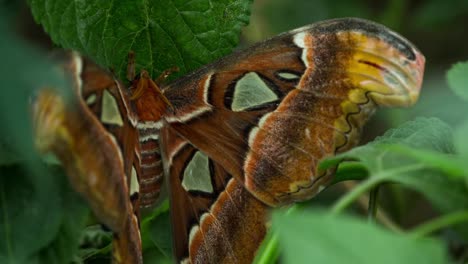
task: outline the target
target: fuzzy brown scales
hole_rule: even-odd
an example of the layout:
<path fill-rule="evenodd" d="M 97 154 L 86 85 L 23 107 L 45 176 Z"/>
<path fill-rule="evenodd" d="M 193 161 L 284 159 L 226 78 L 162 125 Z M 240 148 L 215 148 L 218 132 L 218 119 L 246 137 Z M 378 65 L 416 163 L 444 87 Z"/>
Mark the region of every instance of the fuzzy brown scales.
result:
<path fill-rule="evenodd" d="M 263 240 L 266 233 L 266 227 L 265 223 L 268 218 L 268 208 L 265 204 L 254 198 L 251 195 L 237 180 L 233 179 L 228 183 L 224 192 L 220 194 L 210 214 L 204 218 L 199 228 L 200 231 L 195 233 L 189 246 L 190 256 L 191 263 L 242 263 L 253 260 L 258 247 Z"/>
<path fill-rule="evenodd" d="M 244 165 L 247 188 L 259 193 L 258 197 L 272 205 L 276 205 L 298 200 L 305 200 L 316 194 L 321 186 L 327 186 L 329 174 L 317 175 L 317 162 L 327 156 L 333 155 L 335 151 L 341 144 L 335 141 L 335 133 L 339 133 L 345 137 L 352 131 L 337 132 L 333 122 L 348 114 L 341 106 L 348 100 L 349 90 L 361 88 L 349 82 L 346 73 L 348 67 L 347 63 L 352 56 L 355 44 L 351 41 L 341 42 L 334 33 L 315 36 L 306 31 L 300 35 L 296 35 L 297 41 L 303 45 L 302 58 L 307 66 L 297 87 L 288 94 L 274 111 L 263 117 Z M 346 145 L 352 146 L 351 138 L 346 138 Z M 366 117 L 362 116 L 361 120 L 365 122 Z"/>
<path fill-rule="evenodd" d="M 321 174 L 315 170 L 319 160 L 354 146 L 357 142 L 363 125 L 377 105 L 408 105 L 415 102 L 421 82 L 424 60 L 421 54 L 405 40 L 382 26 L 360 20 L 335 20 L 322 23 L 284 34 L 229 56 L 190 75 L 165 88 L 163 93 L 174 105 L 175 111 L 164 116 L 165 121 L 179 134 L 222 166 L 237 179 L 256 197 L 268 204 L 276 206 L 312 197 L 329 182 L 329 174 Z M 260 75 L 271 89 L 278 94 L 278 103 L 240 112 L 232 111 L 228 103 L 239 80 L 250 71 Z M 277 72 L 297 72 L 302 75 L 297 86 L 284 84 L 284 80 L 277 77 Z M 206 75 L 210 80 L 210 85 L 206 88 Z"/>
<path fill-rule="evenodd" d="M 415 103 L 421 85 L 425 59 L 414 47 L 405 40 L 382 26 L 360 20 L 336 20 L 321 23 L 273 38 L 227 57 L 194 73 L 165 88 L 164 93 L 168 100 L 174 102 L 175 112 L 165 115 L 165 124 L 221 166 L 252 194 L 266 204 L 276 206 L 310 198 L 324 188 L 331 180 L 331 172 L 317 172 L 318 161 L 323 158 L 348 149 L 357 144 L 362 127 L 378 105 L 393 106 L 407 106 Z M 250 72 L 256 73 L 278 96 L 278 101 L 238 112 L 231 109 L 233 93 L 230 89 L 236 89 L 239 81 Z M 221 256 L 206 255 L 205 259 L 193 257 L 200 251 L 203 234 L 207 232 L 201 228 L 192 235 L 189 257 L 192 261 L 198 263 L 213 263 L 212 259 L 220 260 Z M 293 72 L 302 75 L 296 85 L 278 78 L 278 72 Z M 176 240 L 176 245 L 184 249 L 188 237 L 183 235 L 180 244 Z M 206 87 L 206 77 L 210 78 L 210 86 Z M 173 217 L 174 223 L 185 219 Z M 226 256 L 226 264 L 233 260 Z M 175 196 L 185 192 L 181 190 Z M 203 89 L 205 96 L 200 96 Z"/>
<path fill-rule="evenodd" d="M 84 136 L 84 140 L 97 140 L 108 132 L 117 137 L 117 141 L 131 147 L 123 147 L 124 159 L 123 167 L 128 177 L 128 166 L 135 167 L 139 179 L 142 207 L 151 205 L 159 193 L 163 172 L 168 178 L 175 254 L 178 261 L 197 263 L 247 263 L 251 261 L 266 231 L 265 223 L 268 208 L 310 198 L 327 186 L 331 179 L 331 171 L 323 172 L 317 170 L 318 162 L 323 158 L 348 149 L 357 144 L 362 127 L 377 106 L 409 106 L 417 100 L 424 70 L 424 58 L 412 44 L 383 26 L 357 19 L 337 19 L 323 22 L 285 33 L 228 56 L 196 71 L 162 89 L 145 74 L 133 82 L 134 101 L 129 102 L 124 94 L 127 90 L 118 85 L 108 91 L 118 100 L 118 107 L 128 127 L 138 130 L 137 136 L 115 130 L 110 126 Z M 183 183 L 192 172 L 195 158 L 205 157 L 210 188 L 191 187 Z M 73 158 L 84 159 L 81 155 L 109 142 L 92 145 L 84 143 L 82 151 L 70 149 L 73 153 L 60 152 L 64 161 Z M 135 251 L 126 240 L 116 240 L 117 253 L 132 255 Z M 98 74 L 84 82 L 92 87 L 106 86 L 106 77 Z M 241 95 L 249 90 L 248 82 L 255 83 L 250 88 L 263 92 L 258 99 L 253 93 L 245 100 Z M 91 204 L 98 189 L 83 190 Z M 91 169 L 96 165 L 103 170 L 103 160 L 87 160 Z M 133 215 L 127 214 L 122 221 L 128 224 L 134 222 Z M 103 158 L 117 164 L 119 160 L 106 153 Z M 68 140 L 74 144 L 78 136 L 74 130 Z M 126 181 L 122 179 L 119 193 L 128 191 L 125 186 Z M 137 120 L 131 127 L 128 122 L 133 113 Z M 70 166 L 69 174 L 76 173 L 77 167 Z M 94 121 L 89 127 L 102 127 Z M 107 222 L 117 221 L 111 217 L 107 217 Z M 134 231 L 127 239 L 134 239 Z M 57 131 L 45 129 L 49 134 Z M 99 105 L 94 114 L 99 115 Z"/>
<path fill-rule="evenodd" d="M 183 175 L 189 161 L 197 150 L 182 138 L 176 135 L 175 131 L 168 127 L 164 127 L 161 132 L 162 145 L 166 146 L 164 159 L 171 162 L 167 172 L 169 176 L 171 207 L 171 217 L 173 221 L 173 230 L 176 241 L 174 250 L 177 259 L 183 262 L 204 263 L 243 263 L 247 260 L 253 259 L 258 246 L 263 239 L 266 232 L 267 206 L 249 194 L 237 180 L 232 178 L 223 167 L 210 160 L 210 170 L 214 189 L 212 193 L 195 192 L 185 190 L 182 186 Z"/>

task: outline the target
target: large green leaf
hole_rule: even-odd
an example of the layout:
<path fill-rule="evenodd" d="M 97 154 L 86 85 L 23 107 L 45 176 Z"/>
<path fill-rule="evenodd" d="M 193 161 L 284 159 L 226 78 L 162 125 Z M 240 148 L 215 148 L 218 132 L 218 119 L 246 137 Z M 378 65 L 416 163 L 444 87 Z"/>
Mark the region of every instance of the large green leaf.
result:
<path fill-rule="evenodd" d="M 62 218 L 59 230 L 53 241 L 39 252 L 40 259 L 40 263 L 54 263 L 58 264 L 65 263 L 70 263 L 74 255 L 76 255 L 81 241 L 81 236 L 84 227 L 88 219 L 89 213 L 89 208 L 85 202 L 77 193 L 72 190 L 67 178 L 63 171 L 58 169 L 51 170 L 52 174 L 52 180 L 58 182 L 60 189 L 60 197 Z"/>
<path fill-rule="evenodd" d="M 172 258 L 172 236 L 170 220 L 169 205 L 169 201 L 165 199 L 165 201 L 144 218 L 141 225 L 142 242 L 144 254 L 148 256 L 162 255 L 164 259 L 171 260 Z M 145 262 L 147 261 L 145 257 Z"/>
<path fill-rule="evenodd" d="M 406 123 L 398 128 L 389 131 L 369 144 L 354 149 L 323 162 L 321 166 L 328 167 L 335 165 L 345 159 L 355 160 L 367 169 L 369 177 L 337 203 L 334 211 L 339 211 L 364 192 L 378 184 L 386 182 L 397 182 L 423 193 L 441 212 L 452 212 L 468 208 L 468 188 L 462 175 L 447 175 L 447 171 L 463 172 L 457 162 L 450 162 L 454 156 L 453 136 L 450 127 L 438 119 L 420 118 L 414 121 Z M 398 145 L 419 151 L 412 156 L 402 152 Z M 441 158 L 433 158 L 429 159 L 423 155 L 427 153 L 437 153 Z M 463 228 L 465 234 L 468 235 L 468 228 Z M 439 166 L 444 167 L 446 171 L 436 168 Z"/>
<path fill-rule="evenodd" d="M 114 69 L 121 78 L 125 78 L 127 55 L 130 50 L 135 51 L 136 55 L 137 69 L 146 69 L 155 76 L 165 70 L 175 66 L 180 67 L 180 74 L 193 70 L 217 58 L 230 52 L 237 44 L 241 27 L 248 23 L 250 4 L 252 0 L 221 0 L 217 1 L 203 0 L 155 0 L 85 1 L 59 0 L 28 0 L 36 20 L 43 25 L 54 41 L 64 47 L 77 50 L 91 57 L 101 65 Z"/>
<path fill-rule="evenodd" d="M 87 208 L 69 188 L 66 177 L 60 170 L 51 170 L 41 162 L 41 159 L 34 149 L 30 115 L 30 102 L 39 89 L 45 87 L 54 88 L 64 96 L 68 97 L 70 89 L 63 75 L 46 56 L 28 46 L 23 42 L 15 38 L 6 26 L 10 24 L 7 20 L 8 16 L 3 16 L 5 9 L 1 9 L 0 14 L 0 53 L 5 63 L 0 64 L 0 71 L 3 90 L 0 99 L 0 121 L 3 125 L 0 130 L 0 263 L 68 263 L 77 249 L 83 221 L 87 214 Z"/>
<path fill-rule="evenodd" d="M 468 120 L 467 118 L 454 132 L 454 141 L 456 148 L 457 152 L 462 156 L 461 159 L 465 160 L 465 165 L 468 160 Z M 468 172 L 468 164 L 466 167 Z"/>
<path fill-rule="evenodd" d="M 447 81 L 450 87 L 456 95 L 468 102 L 468 61 L 466 62 L 461 62 L 454 65 L 451 68 L 447 73 Z M 461 159 L 468 160 L 468 119 L 466 119 L 455 131 L 454 139 L 457 152 L 463 156 Z M 468 110 L 464 110 L 465 117 L 468 112 Z M 466 106 L 464 109 L 468 109 Z"/>
<path fill-rule="evenodd" d="M 42 167 L 42 177 L 37 177 L 37 171 L 33 173 L 23 164 L 0 167 L 0 218 L 0 263 L 68 263 L 77 251 L 81 233 L 88 215 L 88 207 L 70 187 L 66 177 L 61 170 L 52 170 Z"/>
<path fill-rule="evenodd" d="M 0 54 L 4 63 L 0 63 L 0 75 L 2 82 L 2 96 L 0 96 L 0 123 L 9 125 L 0 125 L 0 165 L 13 163 L 26 160 L 33 160 L 38 158 L 33 147 L 33 143 L 31 130 L 30 109 L 30 97 L 40 88 L 48 87 L 56 89 L 66 95 L 64 88 L 68 88 L 67 83 L 64 77 L 50 61 L 46 56 L 40 53 L 14 37 L 6 26 L 10 23 L 2 17 L 3 10 L 0 10 Z"/>
<path fill-rule="evenodd" d="M 144 251 L 143 255 L 144 263 L 148 263 L 167 264 L 172 264 L 176 262 L 171 258 L 169 258 L 159 250 L 156 248 L 152 248 L 152 249 L 145 251 Z"/>
<path fill-rule="evenodd" d="M 50 243 L 59 231 L 62 214 L 60 201 L 59 186 L 53 177 L 44 173 L 42 178 L 37 177 L 29 170 L 21 166 L 16 165 L 0 167 L 0 263 L 24 263 L 37 257 L 37 252 Z"/>
<path fill-rule="evenodd" d="M 378 227 L 349 216 L 341 215 L 332 215 L 319 210 L 313 210 L 309 212 L 297 212 L 286 215 L 277 212 L 273 216 L 273 229 L 278 235 L 284 263 L 316 263 L 331 264 L 352 263 L 369 264 L 411 263 L 444 264 L 449 263 L 444 248 L 440 242 L 432 239 L 415 239 L 408 236 L 393 234 Z"/>
<path fill-rule="evenodd" d="M 404 170 L 405 163 L 410 166 L 414 165 L 413 162 L 401 157 L 392 152 L 385 149 L 387 145 L 394 144 L 402 144 L 416 148 L 435 151 L 445 153 L 454 153 L 454 148 L 452 138 L 452 131 L 450 127 L 439 119 L 431 118 L 419 118 L 414 121 L 408 122 L 397 128 L 389 130 L 382 136 L 377 138 L 368 144 L 360 147 L 355 148 L 347 152 L 328 159 L 323 161 L 319 166 L 323 169 L 336 165 L 345 159 L 357 160 L 363 164 L 374 177 L 383 174 L 392 174 L 392 170 Z"/>
<path fill-rule="evenodd" d="M 447 81 L 450 87 L 453 91 L 456 94 L 461 98 L 462 98 L 466 101 L 468 101 L 468 61 L 466 62 L 461 62 L 454 65 L 451 68 L 447 73 Z"/>

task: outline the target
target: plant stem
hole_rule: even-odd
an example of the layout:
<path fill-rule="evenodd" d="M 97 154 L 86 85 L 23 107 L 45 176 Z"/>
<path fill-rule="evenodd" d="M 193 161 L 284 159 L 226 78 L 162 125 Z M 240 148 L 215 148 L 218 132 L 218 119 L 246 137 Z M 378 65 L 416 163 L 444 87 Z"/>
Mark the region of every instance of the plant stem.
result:
<path fill-rule="evenodd" d="M 404 233 L 402 229 L 395 223 L 393 221 L 386 213 L 385 211 L 381 209 L 382 210 L 378 210 L 375 217 L 376 221 L 377 221 L 390 230 L 396 233 Z M 367 211 L 368 209 L 369 198 L 368 195 L 363 194 L 356 201 L 361 210 L 363 210 Z M 356 184 L 352 182 L 346 182 L 345 181 L 344 186 L 347 191 L 349 191 L 355 188 Z"/>
<path fill-rule="evenodd" d="M 352 161 L 348 161 L 346 162 L 342 162 L 339 166 L 335 174 L 335 176 L 333 180 L 332 185 L 337 183 L 339 182 L 351 180 L 364 180 L 369 176 L 368 173 L 367 168 L 360 162 Z"/>
<path fill-rule="evenodd" d="M 379 187 L 377 184 L 377 186 L 373 188 L 370 192 L 368 207 L 368 221 L 371 223 L 375 222 L 375 220 L 378 208 L 378 197 Z"/>
<path fill-rule="evenodd" d="M 276 263 L 279 255 L 279 242 L 278 235 L 270 230 L 269 229 L 269 233 L 262 245 L 257 255 L 254 260 L 253 264 L 272 264 Z M 286 215 L 288 215 L 294 212 L 299 211 L 302 206 L 296 204 L 293 205 L 287 210 Z"/>
<path fill-rule="evenodd" d="M 259 257 L 255 259 L 254 263 L 257 264 L 269 264 L 276 263 L 279 254 L 278 243 L 278 237 L 276 233 L 269 232 L 273 235 L 271 235 L 266 242 L 265 246 L 264 244 L 264 249 L 262 253 Z"/>
<path fill-rule="evenodd" d="M 359 196 L 368 191 L 373 187 L 375 186 L 383 180 L 383 178 L 379 177 L 372 177 L 362 183 L 355 188 L 340 199 L 334 205 L 331 210 L 331 213 L 337 214 L 344 210 L 347 207 L 355 200 L 359 198 Z"/>
<path fill-rule="evenodd" d="M 413 229 L 410 233 L 410 235 L 416 238 L 423 237 L 428 235 L 434 232 L 449 226 L 464 222 L 468 222 L 468 211 L 461 211 L 455 212 L 450 214 L 444 215 L 433 220 L 427 222 Z"/>

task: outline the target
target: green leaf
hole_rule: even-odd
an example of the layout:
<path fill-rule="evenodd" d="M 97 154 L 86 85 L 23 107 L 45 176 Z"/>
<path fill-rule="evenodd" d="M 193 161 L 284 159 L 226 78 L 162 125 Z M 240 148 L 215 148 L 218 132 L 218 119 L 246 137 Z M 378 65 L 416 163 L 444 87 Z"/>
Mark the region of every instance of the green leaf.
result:
<path fill-rule="evenodd" d="M 436 151 L 444 153 L 454 153 L 454 147 L 452 141 L 452 131 L 450 127 L 439 119 L 433 118 L 419 118 L 414 121 L 408 122 L 397 128 L 389 130 L 382 136 L 377 138 L 372 142 L 364 146 L 358 147 L 346 152 L 325 160 L 319 164 L 320 169 L 326 169 L 338 164 L 343 160 L 356 160 L 362 163 L 370 173 L 374 177 L 380 174 L 391 174 L 391 170 L 395 169 L 398 171 L 402 170 L 403 165 L 411 166 L 415 165 L 413 161 L 410 161 L 392 152 L 388 151 L 382 146 L 392 144 L 401 144 L 409 146 L 413 148 L 417 148 Z"/>
<path fill-rule="evenodd" d="M 59 231 L 52 242 L 40 252 L 39 251 L 41 263 L 55 263 L 59 264 L 64 263 L 70 263 L 74 255 L 77 254 L 81 239 L 81 235 L 87 221 L 89 214 L 89 208 L 85 202 L 77 193 L 72 190 L 67 178 L 62 170 L 55 169 L 53 171 L 53 176 L 49 176 L 60 185 L 61 207 L 62 217 Z"/>
<path fill-rule="evenodd" d="M 30 109 L 30 97 L 40 88 L 48 87 L 55 88 L 60 92 L 67 95 L 64 91 L 59 89 L 68 88 L 68 84 L 64 77 L 50 61 L 46 56 L 28 46 L 14 37 L 5 26 L 9 23 L 1 17 L 3 12 L 0 11 L 0 50 L 0 55 L 4 61 L 9 63 L 0 63 L 0 75 L 2 82 L 2 96 L 0 96 L 0 122 L 7 125 L 0 126 L 0 165 L 7 165 L 26 160 L 35 160 L 39 159 L 33 147 L 31 128 Z"/>
<path fill-rule="evenodd" d="M 60 227 L 62 214 L 60 203 L 59 185 L 55 179 L 46 173 L 43 174 L 44 177 L 37 177 L 23 166 L 0 166 L 0 263 L 23 263 L 37 257 L 37 252 L 42 248 L 51 243 L 58 232 Z"/>
<path fill-rule="evenodd" d="M 334 177 L 332 184 L 334 184 L 342 181 L 353 180 L 363 180 L 368 177 L 368 172 L 366 167 L 361 163 L 360 162 L 348 161 L 349 162 L 344 162 L 340 163 Z M 330 161 L 326 160 L 320 164 L 325 165 Z M 334 161 L 331 162 L 334 163 Z"/>
<path fill-rule="evenodd" d="M 141 225 L 142 243 L 144 253 L 145 252 L 153 252 L 154 255 L 157 250 L 158 254 L 163 256 L 167 259 L 172 259 L 172 236 L 170 220 L 169 205 L 169 201 L 165 199 L 157 208 L 153 210 L 151 214 L 145 217 L 144 218 Z"/>
<path fill-rule="evenodd" d="M 168 264 L 172 264 L 176 262 L 173 259 L 169 258 L 165 255 L 161 253 L 162 252 L 155 248 L 151 248 L 153 249 L 148 250 L 143 253 L 143 257 L 144 263 L 149 263 Z"/>
<path fill-rule="evenodd" d="M 466 62 L 461 62 L 456 64 L 451 67 L 447 73 L 447 81 L 449 85 L 453 92 L 461 98 L 462 98 L 466 101 L 468 101 L 468 61 Z"/>
<path fill-rule="evenodd" d="M 157 249 L 161 251 L 164 256 L 169 259 L 172 258 L 172 237 L 170 217 L 170 211 L 165 211 L 160 215 L 152 220 L 151 227 L 149 231 L 150 233 L 151 240 Z"/>
<path fill-rule="evenodd" d="M 0 216 L 0 263 L 22 263 L 26 261 L 42 263 L 68 263 L 77 251 L 81 233 L 88 215 L 89 211 L 87 206 L 70 187 L 66 175 L 60 170 L 43 168 L 43 177 L 36 177 L 23 165 L 0 167 Z"/>
<path fill-rule="evenodd" d="M 78 253 L 76 256 L 87 263 L 91 259 L 102 258 L 108 260 L 105 262 L 109 262 L 113 236 L 111 231 L 104 230 L 103 226 L 97 224 L 88 226 L 82 230 L 80 241 L 80 248 Z"/>
<path fill-rule="evenodd" d="M 465 163 L 464 163 L 465 165 L 468 160 L 468 120 L 467 118 L 454 132 L 454 142 L 457 152 L 458 153 L 462 156 L 461 158 L 463 159 Z M 467 169 L 465 174 L 468 174 L 468 164 L 466 167 Z"/>
<path fill-rule="evenodd" d="M 449 160 L 454 150 L 451 128 L 441 121 L 433 118 L 420 118 L 414 121 L 406 123 L 398 128 L 390 130 L 383 136 L 364 146 L 359 147 L 330 159 L 321 164 L 324 168 L 334 165 L 345 159 L 349 159 L 357 161 L 367 168 L 370 177 L 338 201 L 333 209 L 336 213 L 342 210 L 358 197 L 378 184 L 386 182 L 396 182 L 420 192 L 428 198 L 436 208 L 443 212 L 451 212 L 461 210 L 468 207 L 468 188 L 463 177 L 450 177 L 446 175 L 444 170 L 436 169 L 438 161 L 441 167 L 445 166 L 447 171 L 454 170 L 460 172 L 459 164 L 455 162 L 451 163 L 441 159 L 433 158 L 429 159 L 425 156 L 421 155 L 414 157 L 395 149 L 391 144 L 399 144 L 412 149 L 416 149 L 420 152 L 435 153 Z M 468 229 L 464 227 L 464 234 L 468 235 Z"/>
<path fill-rule="evenodd" d="M 440 242 L 432 239 L 416 239 L 403 235 L 397 235 L 384 230 L 377 226 L 372 225 L 352 217 L 344 215 L 332 215 L 319 210 L 294 213 L 287 216 L 277 212 L 273 214 L 273 230 L 278 234 L 283 257 L 284 263 L 358 263 L 363 264 L 378 263 L 382 264 L 391 263 L 427 263 L 436 264 L 449 263 L 444 248 Z"/>
<path fill-rule="evenodd" d="M 46 87 L 55 89 L 68 99 L 69 86 L 63 75 L 46 56 L 35 50 L 16 38 L 7 26 L 11 24 L 6 20 L 12 16 L 4 16 L 4 10 L 0 8 L 0 53 L 5 63 L 0 64 L 0 72 L 3 86 L 2 95 L 0 99 L 0 122 L 7 125 L 1 127 L 0 134 L 0 263 L 61 263 L 68 262 L 77 248 L 77 234 L 83 226 L 78 223 L 88 209 L 81 203 L 76 201 L 67 184 L 65 175 L 57 170 L 51 170 L 42 163 L 33 146 L 33 139 L 30 116 L 30 100 L 39 89 Z M 65 214 L 64 207 L 71 211 Z"/>
<path fill-rule="evenodd" d="M 466 211 L 462 211 L 446 214 L 442 216 L 426 222 L 413 229 L 410 234 L 414 237 L 423 237 L 447 227 L 457 224 L 464 223 L 468 222 L 468 211 L 464 210 Z"/>
<path fill-rule="evenodd" d="M 381 146 L 388 151 L 393 152 L 400 155 L 409 157 L 424 163 L 424 165 L 442 172 L 449 177 L 460 178 L 466 177 L 468 168 L 459 158 L 458 155 L 444 153 L 427 150 L 419 149 L 410 147 L 410 146 L 398 144 L 393 144 L 391 145 Z"/>
<path fill-rule="evenodd" d="M 250 5 L 253 0 L 222 0 L 218 1 L 202 0 L 187 1 L 183 0 L 136 0 L 105 1 L 39 0 L 28 0 L 36 21 L 40 23 L 51 36 L 54 42 L 66 48 L 77 50 L 89 56 L 102 65 L 115 70 L 121 78 L 125 80 L 128 51 L 132 50 L 136 53 L 137 70 L 146 69 L 156 78 L 162 71 L 176 66 L 180 68 L 180 74 L 184 74 L 210 62 L 230 52 L 238 44 L 240 28 L 248 23 Z"/>

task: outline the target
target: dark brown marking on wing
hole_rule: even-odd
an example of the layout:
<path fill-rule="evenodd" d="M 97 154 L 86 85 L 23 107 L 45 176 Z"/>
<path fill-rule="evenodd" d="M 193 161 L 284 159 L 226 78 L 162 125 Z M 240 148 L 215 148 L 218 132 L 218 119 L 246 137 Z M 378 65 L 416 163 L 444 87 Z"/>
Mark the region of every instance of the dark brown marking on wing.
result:
<path fill-rule="evenodd" d="M 388 70 L 380 65 L 376 64 L 378 63 L 369 62 L 371 61 L 362 60 L 358 60 L 359 63 L 362 63 L 378 69 L 384 72 L 388 73 Z"/>

